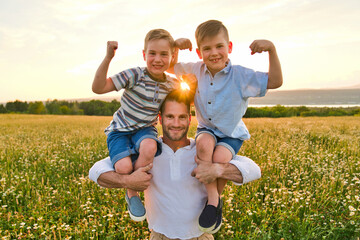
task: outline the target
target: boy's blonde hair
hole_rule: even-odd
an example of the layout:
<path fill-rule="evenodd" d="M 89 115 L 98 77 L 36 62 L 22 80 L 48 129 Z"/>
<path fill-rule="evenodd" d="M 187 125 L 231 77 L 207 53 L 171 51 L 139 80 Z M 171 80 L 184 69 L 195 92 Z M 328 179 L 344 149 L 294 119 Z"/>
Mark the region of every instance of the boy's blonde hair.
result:
<path fill-rule="evenodd" d="M 157 39 L 164 39 L 168 41 L 170 45 L 171 51 L 173 54 L 175 42 L 173 38 L 169 32 L 163 29 L 154 29 L 150 31 L 146 35 L 144 43 L 144 48 L 145 52 L 147 50 L 147 46 L 149 42 L 149 41 Z"/>
<path fill-rule="evenodd" d="M 227 29 L 223 24 L 221 21 L 215 20 L 209 20 L 205 22 L 200 24 L 197 28 L 195 34 L 195 36 L 198 48 L 200 48 L 200 45 L 204 38 L 209 37 L 213 37 L 220 33 L 221 32 L 223 33 L 225 38 L 227 42 L 229 41 L 229 37 Z"/>

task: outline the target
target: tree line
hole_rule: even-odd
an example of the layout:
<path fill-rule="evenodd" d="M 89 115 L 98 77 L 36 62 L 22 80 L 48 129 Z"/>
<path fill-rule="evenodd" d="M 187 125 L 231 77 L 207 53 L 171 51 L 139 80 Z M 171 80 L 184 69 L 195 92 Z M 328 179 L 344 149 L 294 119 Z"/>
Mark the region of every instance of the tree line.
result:
<path fill-rule="evenodd" d="M 0 113 L 13 113 L 36 114 L 72 115 L 85 115 L 108 116 L 112 116 L 120 106 L 120 102 L 114 99 L 110 102 L 95 100 L 79 102 L 75 101 L 61 101 L 54 99 L 56 100 L 49 100 L 45 102 L 40 101 L 30 102 L 24 102 L 17 100 L 13 102 L 8 102 L 4 105 L 0 103 Z M 273 118 L 302 116 L 300 117 L 315 116 L 360 116 L 360 107 L 339 108 L 321 107 L 323 108 L 301 106 L 299 107 L 287 107 L 279 105 L 271 107 L 249 107 L 243 118 L 253 118 L 266 117 Z M 192 107 L 191 114 L 195 116 L 195 111 Z"/>
<path fill-rule="evenodd" d="M 113 101 L 107 102 L 99 100 L 95 100 L 80 102 L 75 101 L 73 102 L 65 101 L 61 101 L 54 99 L 56 100 L 49 100 L 45 102 L 40 101 L 30 102 L 24 102 L 17 100 L 13 102 L 8 102 L 4 105 L 0 104 L 0 113 L 14 113 L 37 114 L 42 114 L 65 115 L 90 115 L 105 116 L 109 116 L 113 115 L 116 110 L 120 107 L 120 102 L 114 99 Z"/>

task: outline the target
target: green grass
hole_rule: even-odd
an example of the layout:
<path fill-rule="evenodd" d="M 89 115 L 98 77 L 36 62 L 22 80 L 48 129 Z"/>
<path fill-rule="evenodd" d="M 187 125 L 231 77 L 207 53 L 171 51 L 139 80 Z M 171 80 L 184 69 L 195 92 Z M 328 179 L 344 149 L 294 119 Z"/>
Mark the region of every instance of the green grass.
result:
<path fill-rule="evenodd" d="M 248 156 L 258 163 L 262 170 L 262 179 L 240 187 L 228 183 L 224 195 L 224 223 L 220 231 L 215 235 L 216 239 L 360 239 L 360 117 L 339 117 L 315 118 L 248 119 L 244 120 L 252 136 L 251 140 L 245 142 L 239 154 Z M 4 239 L 146 239 L 149 235 L 146 222 L 138 223 L 130 221 L 123 196 L 123 190 L 100 188 L 88 179 L 88 169 L 97 161 L 107 156 L 106 138 L 103 131 L 110 121 L 112 117 L 31 115 L 1 114 L 0 120 L 0 236 Z M 190 136 L 195 136 L 196 122 L 191 125 Z"/>

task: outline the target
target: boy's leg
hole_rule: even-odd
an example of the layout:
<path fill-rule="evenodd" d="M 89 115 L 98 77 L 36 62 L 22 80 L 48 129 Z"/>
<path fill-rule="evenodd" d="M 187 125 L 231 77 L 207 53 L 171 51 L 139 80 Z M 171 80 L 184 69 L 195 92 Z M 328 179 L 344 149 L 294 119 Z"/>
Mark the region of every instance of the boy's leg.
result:
<path fill-rule="evenodd" d="M 158 149 L 161 149 L 161 146 L 158 146 L 157 137 L 157 132 L 156 128 L 152 127 L 147 127 L 137 130 L 131 137 L 132 147 L 131 151 L 133 153 L 131 158 L 134 170 L 152 163 L 155 155 L 158 155 L 162 152 Z M 138 192 L 128 188 L 127 193 L 128 202 L 136 201 L 137 209 L 134 209 L 134 211 L 139 212 L 143 211 L 144 214 L 141 217 L 131 216 L 133 220 L 138 221 L 142 221 L 145 217 L 145 209 L 142 204 L 139 196 Z M 133 200 L 132 197 L 136 197 Z"/>
<path fill-rule="evenodd" d="M 227 163 L 231 161 L 231 160 L 237 153 L 240 149 L 243 143 L 243 140 L 238 139 L 229 137 L 224 137 L 226 138 L 222 138 L 218 139 L 218 142 L 215 148 L 213 159 L 213 162 L 220 163 Z M 223 179 L 218 179 L 217 188 L 220 196 L 227 182 L 227 180 Z"/>
<path fill-rule="evenodd" d="M 124 175 L 129 174 L 133 172 L 133 167 L 132 162 L 130 156 L 125 157 L 117 161 L 114 165 L 115 172 L 119 173 Z"/>
<path fill-rule="evenodd" d="M 134 165 L 134 170 L 136 170 L 141 167 L 147 166 L 148 164 L 152 163 L 155 155 L 157 151 L 157 142 L 153 139 L 145 139 L 141 141 L 139 151 L 139 155 Z M 138 192 L 133 190 L 129 189 L 128 190 L 128 195 L 131 199 L 132 196 L 138 196 Z"/>
<path fill-rule="evenodd" d="M 160 155 L 161 153 L 161 142 L 158 140 L 157 135 L 157 130 L 155 127 L 151 126 L 150 127 L 146 127 L 139 130 L 132 137 L 132 141 L 135 147 L 135 150 L 138 155 L 137 159 L 135 160 L 134 169 L 135 170 L 136 170 L 141 167 L 143 167 L 153 162 L 154 157 Z"/>
<path fill-rule="evenodd" d="M 199 217 L 199 229 L 204 232 L 209 232 L 213 230 L 216 225 L 219 214 L 219 196 L 217 188 L 217 179 L 213 182 L 205 185 L 208 195 L 208 200 L 203 210 Z M 214 148 L 216 144 L 216 139 L 214 135 L 210 132 L 206 130 L 198 129 L 198 134 L 196 137 L 196 145 L 197 155 L 198 159 L 205 161 L 212 162 Z"/>
<path fill-rule="evenodd" d="M 232 155 L 233 155 L 229 149 L 221 145 L 217 145 L 219 146 L 216 146 L 213 157 L 213 162 L 216 163 L 228 163 L 232 159 Z M 220 178 L 218 179 L 217 180 L 217 190 L 219 194 L 220 196 L 228 180 Z"/>
<path fill-rule="evenodd" d="M 210 134 L 206 133 L 202 133 L 196 137 L 196 146 L 197 158 L 204 161 L 212 162 L 215 144 L 216 144 L 214 137 Z M 215 181 L 213 182 L 205 185 L 208 195 L 208 203 L 206 204 L 216 206 L 218 205 L 219 195 L 217 189 L 217 182 Z"/>
<path fill-rule="evenodd" d="M 226 138 L 217 138 L 218 142 L 216 145 L 213 157 L 213 162 L 218 163 L 226 163 L 230 161 L 233 157 L 239 150 L 243 142 L 242 140 L 228 137 L 224 137 Z M 220 202 L 218 206 L 218 212 L 216 224 L 212 231 L 208 231 L 208 233 L 214 234 L 215 233 L 220 229 L 222 222 L 222 200 L 220 200 Z M 221 194 L 227 182 L 227 180 L 219 178 L 218 180 L 217 178 L 217 190 L 220 197 L 222 195 Z"/>
<path fill-rule="evenodd" d="M 114 164 L 115 172 L 125 175 L 131 174 L 133 171 L 133 164 L 131 159 L 130 156 L 121 159 Z M 137 192 L 130 189 L 126 189 L 128 197 L 130 198 L 138 195 Z"/>
<path fill-rule="evenodd" d="M 116 172 L 122 174 L 130 174 L 133 170 L 133 160 L 131 156 L 136 153 L 134 149 L 134 145 L 131 141 L 134 132 L 112 132 L 108 135 L 107 142 L 110 158 L 114 166 Z M 128 207 L 128 209 L 131 219 L 135 221 L 142 221 L 145 219 L 145 215 L 146 211 L 136 191 L 130 189 L 126 189 L 125 197 Z"/>
<path fill-rule="evenodd" d="M 141 141 L 139 149 L 139 156 L 134 165 L 134 170 L 136 170 L 141 167 L 147 166 L 148 164 L 152 163 L 154 158 L 157 151 L 157 143 L 154 139 L 148 138 L 146 138 Z"/>
<path fill-rule="evenodd" d="M 125 194 L 125 198 L 128 205 L 128 209 L 131 219 L 135 221 L 142 221 L 145 219 L 145 215 L 146 211 L 137 192 L 131 189 L 125 189 L 126 193 Z M 129 174 L 133 172 L 133 165 L 132 160 L 130 156 L 128 156 L 122 159 L 121 159 L 114 164 L 115 171 L 118 173 L 123 174 Z"/>

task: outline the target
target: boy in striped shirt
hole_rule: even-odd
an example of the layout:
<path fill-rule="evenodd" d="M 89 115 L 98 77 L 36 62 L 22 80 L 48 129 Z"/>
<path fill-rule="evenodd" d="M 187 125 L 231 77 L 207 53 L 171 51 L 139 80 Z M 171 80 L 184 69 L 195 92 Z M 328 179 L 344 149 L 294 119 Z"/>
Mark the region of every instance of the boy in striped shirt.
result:
<path fill-rule="evenodd" d="M 101 94 L 116 90 L 125 89 L 121 100 L 121 107 L 114 113 L 113 118 L 110 124 L 105 130 L 107 137 L 107 144 L 111 160 L 116 172 L 123 174 L 129 174 L 140 167 L 145 166 L 153 162 L 153 158 L 161 153 L 161 144 L 157 138 L 157 130 L 155 126 L 157 122 L 158 111 L 167 94 L 173 90 L 179 88 L 179 81 L 175 78 L 170 77 L 164 73 L 176 59 L 175 47 L 175 43 L 170 33 L 162 29 L 153 29 L 145 37 L 143 56 L 147 67 L 138 67 L 125 70 L 111 77 L 107 77 L 108 68 L 118 46 L 118 42 L 112 41 L 107 42 L 107 54 L 97 70 L 92 86 L 93 93 Z M 135 221 L 141 221 L 145 219 L 146 212 L 137 192 L 128 188 L 125 195 L 130 216 Z"/>

